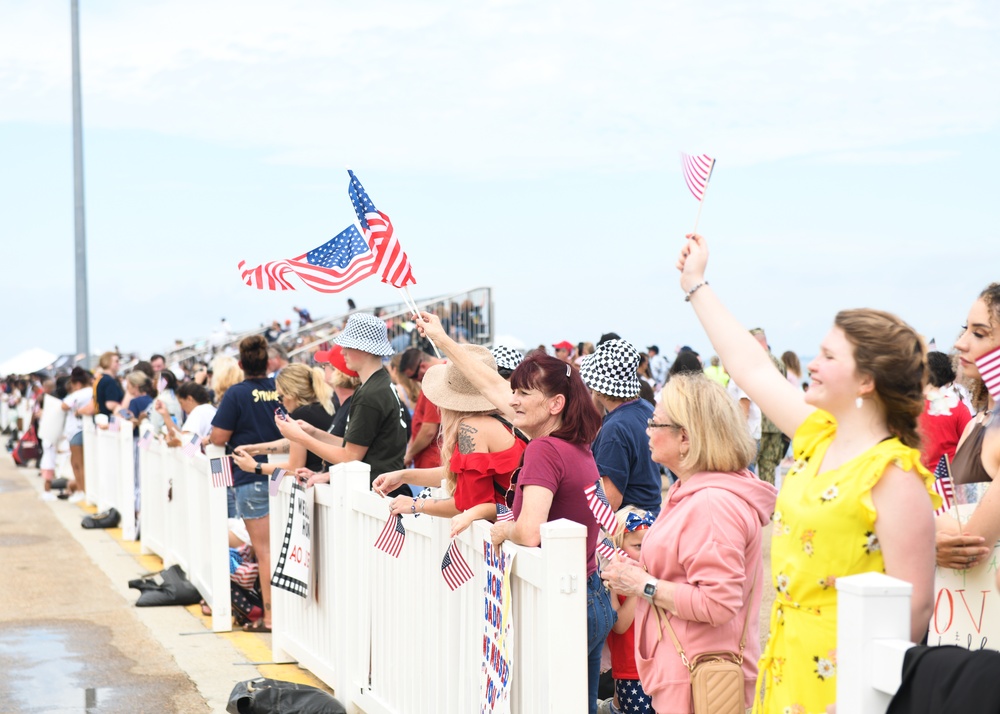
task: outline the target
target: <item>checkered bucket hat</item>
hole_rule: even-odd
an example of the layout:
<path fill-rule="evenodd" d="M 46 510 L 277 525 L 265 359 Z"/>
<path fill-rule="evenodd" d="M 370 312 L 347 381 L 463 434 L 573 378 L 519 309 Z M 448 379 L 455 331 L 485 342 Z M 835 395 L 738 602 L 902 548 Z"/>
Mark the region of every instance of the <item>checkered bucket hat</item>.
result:
<path fill-rule="evenodd" d="M 581 378 L 590 389 L 605 395 L 618 398 L 628 398 L 636 396 L 640 390 L 640 383 L 637 369 L 640 359 L 639 353 L 633 345 L 623 339 L 612 339 L 601 344 L 594 353 L 586 356 L 582 361 L 580 371 Z"/>
<path fill-rule="evenodd" d="M 386 325 L 384 321 L 368 313 L 352 313 L 349 318 L 344 330 L 335 336 L 334 342 L 344 348 L 354 349 L 374 355 L 384 357 L 393 355 L 394 351 L 388 339 Z"/>
<path fill-rule="evenodd" d="M 517 368 L 523 359 L 523 354 L 518 350 L 502 345 L 498 345 L 493 348 L 491 353 L 496 362 L 498 369 L 507 369 L 512 371 Z"/>

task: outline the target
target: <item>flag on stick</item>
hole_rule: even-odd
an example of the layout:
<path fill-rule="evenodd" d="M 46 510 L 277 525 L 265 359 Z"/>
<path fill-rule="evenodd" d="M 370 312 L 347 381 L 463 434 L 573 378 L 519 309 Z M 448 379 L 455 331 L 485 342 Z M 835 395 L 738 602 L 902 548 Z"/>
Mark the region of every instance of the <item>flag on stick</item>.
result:
<path fill-rule="evenodd" d="M 715 160 L 707 155 L 692 156 L 681 152 L 682 167 L 685 180 L 690 191 L 699 202 L 703 200 L 714 166 Z"/>
<path fill-rule="evenodd" d="M 402 523 L 402 516 L 398 514 L 389 518 L 374 545 L 378 549 L 394 557 L 398 558 L 403 545 L 406 533 Z"/>
<path fill-rule="evenodd" d="M 497 516 L 497 522 L 503 522 L 507 521 L 511 522 L 515 520 L 512 512 L 505 504 L 496 504 Z"/>
<path fill-rule="evenodd" d="M 1000 346 L 992 351 L 976 359 L 975 363 L 989 393 L 995 402 L 1000 401 Z"/>
<path fill-rule="evenodd" d="M 138 445 L 143 451 L 147 450 L 150 446 L 153 439 L 153 434 L 152 430 L 147 430 L 138 441 Z"/>
<path fill-rule="evenodd" d="M 246 285 L 262 290 L 281 291 L 296 289 L 289 279 L 293 274 L 309 287 L 323 293 L 339 292 L 372 275 L 379 266 L 378 257 L 371 249 L 369 244 L 355 226 L 351 225 L 327 242 L 306 253 L 290 259 L 273 261 L 253 267 L 246 267 L 246 261 L 240 261 L 239 266 L 242 278 Z"/>
<path fill-rule="evenodd" d="M 391 222 L 387 215 L 378 211 L 353 171 L 349 170 L 350 179 L 349 194 L 360 224 L 373 254 L 377 257 L 378 264 L 375 270 L 381 277 L 382 282 L 388 283 L 399 289 L 416 283 L 407 254 L 402 249 L 398 241 L 394 236 Z"/>
<path fill-rule="evenodd" d="M 120 433 L 120 422 L 119 418 L 110 414 L 108 424 L 108 431 L 115 433 Z"/>
<path fill-rule="evenodd" d="M 183 455 L 190 457 L 194 456 L 199 453 L 201 453 L 201 446 L 199 434 L 192 434 L 190 439 L 185 443 L 183 445 L 181 450 Z"/>
<path fill-rule="evenodd" d="M 941 456 L 934 473 L 935 479 L 933 486 L 935 492 L 941 497 L 942 505 L 935 512 L 936 516 L 943 515 L 949 511 L 954 504 L 954 492 L 953 483 L 950 474 L 950 468 L 947 455 L 945 454 Z"/>
<path fill-rule="evenodd" d="M 232 458 L 229 456 L 219 458 L 211 458 L 210 463 L 213 487 L 233 487 Z"/>
<path fill-rule="evenodd" d="M 467 562 L 460 551 L 455 540 L 452 540 L 445 554 L 441 564 L 441 569 L 442 575 L 451 590 L 453 591 L 466 582 L 473 578 L 473 573 Z"/>
<path fill-rule="evenodd" d="M 608 560 L 612 560 L 616 554 L 626 558 L 630 556 L 623 550 L 615 547 L 612 541 L 608 538 L 604 538 L 596 545 L 596 554 Z"/>
<path fill-rule="evenodd" d="M 277 467 L 272 473 L 269 480 L 269 495 L 273 497 L 278 495 L 282 479 L 287 475 L 287 471 Z"/>
<path fill-rule="evenodd" d="M 617 520 L 603 490 L 599 477 L 596 482 L 584 490 L 588 505 L 598 524 L 609 534 L 613 535 L 617 527 Z"/>

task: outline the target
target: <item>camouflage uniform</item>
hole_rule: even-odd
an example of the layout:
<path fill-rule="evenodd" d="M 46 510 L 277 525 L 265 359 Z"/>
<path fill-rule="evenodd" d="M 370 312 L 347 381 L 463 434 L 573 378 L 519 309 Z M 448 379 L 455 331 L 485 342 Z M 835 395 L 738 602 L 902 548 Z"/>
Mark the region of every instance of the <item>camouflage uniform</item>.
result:
<path fill-rule="evenodd" d="M 762 413 L 760 449 L 757 460 L 757 471 L 760 479 L 773 484 L 775 479 L 775 470 L 785 454 L 787 447 L 787 439 L 778 428 L 767 416 Z M 783 376 L 787 376 L 787 367 L 768 350 L 768 355 Z"/>

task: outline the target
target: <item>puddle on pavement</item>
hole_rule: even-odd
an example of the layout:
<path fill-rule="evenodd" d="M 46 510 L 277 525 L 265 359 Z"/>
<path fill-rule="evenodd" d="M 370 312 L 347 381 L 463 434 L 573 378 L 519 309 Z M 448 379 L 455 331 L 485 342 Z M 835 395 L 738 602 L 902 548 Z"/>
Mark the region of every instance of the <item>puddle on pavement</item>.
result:
<path fill-rule="evenodd" d="M 0 706 L 1 711 L 55 714 L 111 712 L 170 711 L 171 688 L 177 685 L 168 678 L 156 678 L 130 673 L 135 662 L 110 645 L 111 632 L 109 628 L 82 621 L 49 621 L 38 623 L 0 623 Z"/>

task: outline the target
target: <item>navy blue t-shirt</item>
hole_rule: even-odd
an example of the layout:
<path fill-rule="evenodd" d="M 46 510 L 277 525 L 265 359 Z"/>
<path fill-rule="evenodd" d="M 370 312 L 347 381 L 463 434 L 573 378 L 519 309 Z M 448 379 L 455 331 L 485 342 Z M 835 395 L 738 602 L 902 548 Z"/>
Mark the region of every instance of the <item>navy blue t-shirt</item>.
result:
<path fill-rule="evenodd" d="M 102 376 L 97 385 L 95 391 L 95 398 L 97 405 L 100 414 L 110 416 L 112 412 L 105 406 L 108 401 L 120 403 L 124 397 L 124 392 L 117 378 L 109 374 Z"/>
<path fill-rule="evenodd" d="M 245 380 L 231 387 L 227 390 L 212 421 L 213 427 L 232 432 L 226 447 L 229 454 L 238 446 L 273 441 L 282 438 L 274 422 L 276 408 L 280 405 L 274 379 L 263 377 Z M 234 486 L 267 480 L 267 476 L 242 471 L 233 463 Z M 262 455 L 254 458 L 261 463 L 266 463 L 267 457 Z"/>
<path fill-rule="evenodd" d="M 154 399 L 147 395 L 141 394 L 130 400 L 129 405 L 125 408 L 131 413 L 133 417 L 139 417 L 144 412 L 148 412 Z M 139 436 L 139 426 L 133 427 L 133 436 Z"/>
<path fill-rule="evenodd" d="M 634 505 L 658 515 L 662 498 L 661 490 L 662 484 L 658 466 L 652 461 L 648 438 L 646 434 L 647 421 L 653 414 L 653 406 L 641 398 L 620 405 L 606 415 L 599 433 L 592 446 L 593 454 L 601 476 L 609 478 L 622 495 L 622 506 Z"/>

